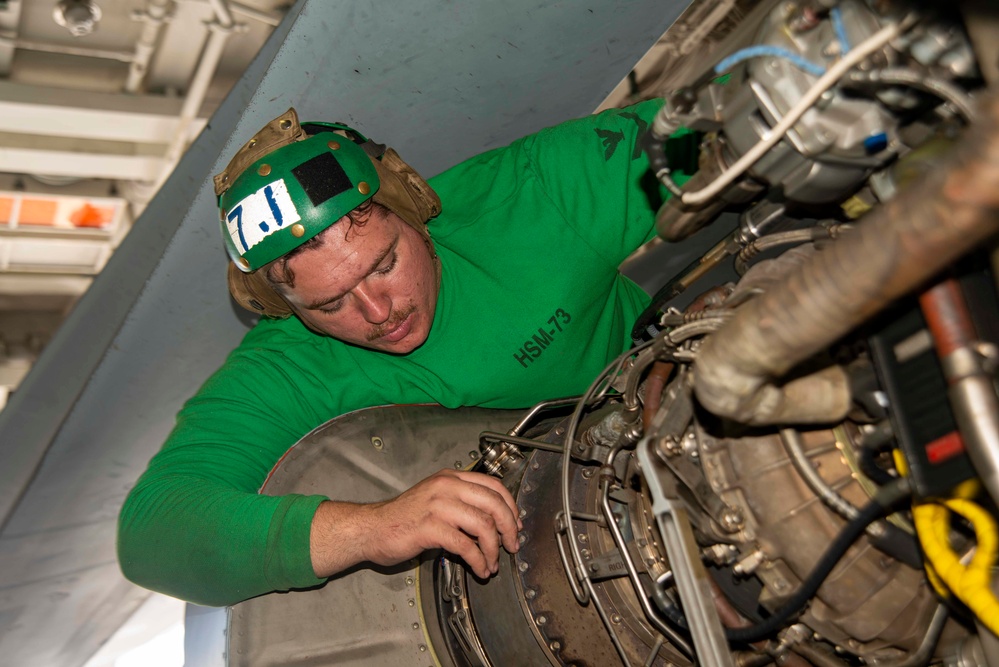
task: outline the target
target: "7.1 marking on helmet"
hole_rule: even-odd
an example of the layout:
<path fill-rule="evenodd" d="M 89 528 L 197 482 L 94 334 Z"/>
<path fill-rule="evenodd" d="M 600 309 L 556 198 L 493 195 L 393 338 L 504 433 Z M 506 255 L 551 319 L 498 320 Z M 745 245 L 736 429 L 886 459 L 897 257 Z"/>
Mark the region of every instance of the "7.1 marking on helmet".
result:
<path fill-rule="evenodd" d="M 268 236 L 286 225 L 298 222 L 301 218 L 288 192 L 284 179 L 279 179 L 264 186 L 237 203 L 226 215 L 227 230 L 234 244 L 245 253 Z"/>

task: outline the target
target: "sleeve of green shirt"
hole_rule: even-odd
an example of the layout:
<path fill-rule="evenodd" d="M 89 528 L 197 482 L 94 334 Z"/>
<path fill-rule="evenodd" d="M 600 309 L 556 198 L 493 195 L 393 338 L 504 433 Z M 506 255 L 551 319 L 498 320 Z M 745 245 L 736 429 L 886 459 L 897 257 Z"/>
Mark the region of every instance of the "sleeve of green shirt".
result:
<path fill-rule="evenodd" d="M 525 145 L 531 156 L 531 163 L 553 204 L 580 236 L 613 265 L 617 266 L 632 252 L 655 235 L 655 213 L 668 196 L 649 169 L 647 158 L 638 146 L 638 140 L 650 126 L 655 115 L 662 105 L 662 99 L 654 99 L 622 109 L 614 109 L 549 128 L 528 139 Z M 674 182 L 683 185 L 696 170 L 698 135 L 682 128 L 667 141 L 666 152 L 672 166 Z"/>
<path fill-rule="evenodd" d="M 256 493 L 274 464 L 301 436 L 322 420 L 307 411 L 291 416 L 274 408 L 300 396 L 302 379 L 279 361 L 265 365 L 238 350 L 181 410 L 173 433 L 126 499 L 119 519 L 118 552 L 122 571 L 131 580 L 147 588 L 204 605 L 227 605 L 270 591 L 306 587 L 320 583 L 312 571 L 309 549 L 309 531 L 314 511 L 324 496 L 263 496 Z"/>

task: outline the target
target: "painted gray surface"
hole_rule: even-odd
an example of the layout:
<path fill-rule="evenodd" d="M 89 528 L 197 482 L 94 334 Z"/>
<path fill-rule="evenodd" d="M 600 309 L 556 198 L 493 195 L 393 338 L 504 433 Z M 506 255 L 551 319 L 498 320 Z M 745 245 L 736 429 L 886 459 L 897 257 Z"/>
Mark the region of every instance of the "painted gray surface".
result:
<path fill-rule="evenodd" d="M 556 122 L 590 112 L 687 5 L 684 0 L 598 0 L 592 3 L 524 1 L 465 4 L 440 0 L 414 0 L 404 3 L 357 3 L 303 0 L 296 5 L 206 128 L 0 416 L 0 642 L 0 662 L 21 665 L 80 665 L 141 601 L 145 593 L 125 582 L 118 573 L 113 546 L 114 521 L 125 494 L 172 427 L 175 412 L 240 339 L 247 326 L 229 301 L 224 285 L 224 263 L 209 178 L 258 127 L 294 104 L 304 119 L 344 120 L 393 147 L 428 176 L 464 158 Z"/>

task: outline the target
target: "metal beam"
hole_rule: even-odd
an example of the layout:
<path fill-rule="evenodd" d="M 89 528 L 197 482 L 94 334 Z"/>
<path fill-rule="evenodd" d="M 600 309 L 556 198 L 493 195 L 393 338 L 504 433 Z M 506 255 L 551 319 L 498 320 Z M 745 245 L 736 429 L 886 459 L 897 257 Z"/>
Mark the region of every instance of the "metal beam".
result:
<path fill-rule="evenodd" d="M 0 146 L 0 172 L 88 178 L 101 178 L 127 180 L 154 181 L 164 166 L 164 158 L 152 156 L 138 156 L 13 148 Z"/>
<path fill-rule="evenodd" d="M 176 133 L 179 126 L 178 118 L 183 102 L 180 98 L 151 95 L 129 95 L 70 90 L 0 81 L 0 132 L 47 136 L 74 137 L 128 142 L 168 144 Z M 205 121 L 199 119 L 191 129 L 190 136 L 195 136 L 203 127 Z"/>

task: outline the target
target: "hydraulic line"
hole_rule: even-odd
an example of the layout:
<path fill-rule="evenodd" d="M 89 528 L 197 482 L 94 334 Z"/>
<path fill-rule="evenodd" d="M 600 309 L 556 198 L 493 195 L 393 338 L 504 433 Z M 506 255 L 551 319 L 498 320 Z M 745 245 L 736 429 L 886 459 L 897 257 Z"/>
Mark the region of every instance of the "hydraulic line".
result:
<path fill-rule="evenodd" d="M 847 521 L 855 519 L 861 510 L 844 498 L 825 482 L 812 465 L 803 447 L 800 435 L 796 429 L 786 428 L 780 430 L 780 438 L 792 464 L 814 493 L 829 507 Z M 923 564 L 918 548 L 911 535 L 888 522 L 871 522 L 866 531 L 873 545 L 881 551 L 917 570 L 922 570 Z"/>
<path fill-rule="evenodd" d="M 908 482 L 904 480 L 898 480 L 892 484 L 882 488 L 874 498 L 861 509 L 857 517 L 848 523 L 831 544 L 796 592 L 784 605 L 765 621 L 748 628 L 731 629 L 725 633 L 729 641 L 750 643 L 764 639 L 783 627 L 802 610 L 805 605 L 813 598 L 825 580 L 845 554 L 856 539 L 864 532 L 868 524 L 881 517 L 892 512 L 900 503 L 910 497 L 911 491 Z"/>
<path fill-rule="evenodd" d="M 848 550 L 870 523 L 892 512 L 912 495 L 909 483 L 902 478 L 880 489 L 873 499 L 860 510 L 856 518 L 848 522 L 826 550 L 813 569 L 788 601 L 770 617 L 758 624 L 747 627 L 726 629 L 726 637 L 730 642 L 749 643 L 758 642 L 774 634 L 790 622 L 816 594 L 823 583 Z M 687 621 L 657 586 L 656 603 L 669 619 L 683 629 L 688 629 Z"/>
<path fill-rule="evenodd" d="M 851 403 L 848 386 L 828 384 L 829 378 L 803 377 L 783 383 L 776 381 L 797 364 L 828 347 L 900 296 L 907 293 L 999 231 L 999 97 L 992 91 L 983 101 L 981 121 L 969 127 L 962 142 L 947 159 L 891 201 L 871 213 L 851 231 L 832 242 L 769 291 L 740 307 L 731 322 L 702 343 L 695 368 L 695 391 L 700 402 L 712 413 L 750 424 L 828 423 L 840 421 Z"/>
<path fill-rule="evenodd" d="M 857 83 L 890 85 L 899 84 L 918 89 L 936 96 L 952 105 L 966 122 L 972 122 L 977 118 L 971 97 L 960 87 L 947 81 L 912 68 L 895 67 L 894 68 L 877 69 L 866 72 L 854 72 L 850 74 L 848 81 Z"/>
<path fill-rule="evenodd" d="M 696 192 L 684 192 L 681 197 L 682 204 L 694 208 L 700 207 L 712 200 L 772 149 L 806 112 L 810 110 L 825 92 L 831 88 L 855 66 L 862 62 L 865 58 L 879 50 L 901 34 L 900 26 L 891 24 L 878 31 L 858 45 L 821 76 L 818 80 L 763 138 L 730 167 L 707 186 Z"/>

